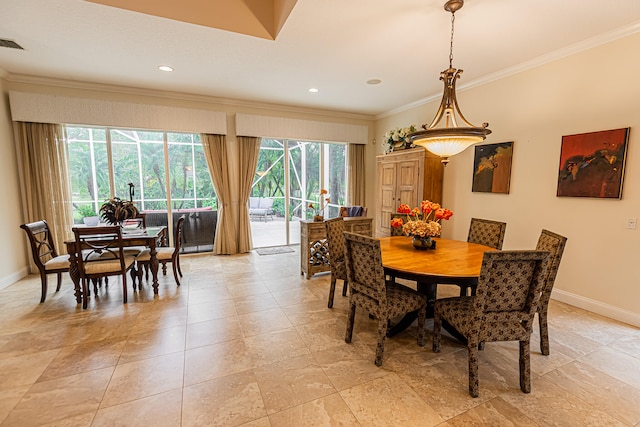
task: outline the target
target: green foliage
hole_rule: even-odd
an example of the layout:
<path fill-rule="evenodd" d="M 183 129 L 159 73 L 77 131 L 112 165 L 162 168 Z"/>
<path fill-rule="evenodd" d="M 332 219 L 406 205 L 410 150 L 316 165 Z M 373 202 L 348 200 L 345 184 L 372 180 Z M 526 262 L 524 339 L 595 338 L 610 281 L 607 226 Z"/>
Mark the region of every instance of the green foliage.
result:
<path fill-rule="evenodd" d="M 98 216 L 95 210 L 93 205 L 88 204 L 84 204 L 77 207 L 76 211 L 80 217 L 81 218 L 94 216 Z"/>

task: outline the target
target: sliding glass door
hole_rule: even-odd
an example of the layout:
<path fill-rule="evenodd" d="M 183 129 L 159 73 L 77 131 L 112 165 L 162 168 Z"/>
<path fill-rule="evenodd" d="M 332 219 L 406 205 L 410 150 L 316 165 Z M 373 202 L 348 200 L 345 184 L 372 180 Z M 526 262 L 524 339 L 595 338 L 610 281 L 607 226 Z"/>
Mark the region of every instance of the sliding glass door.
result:
<path fill-rule="evenodd" d="M 251 194 L 252 200 L 268 198 L 273 199 L 272 215 L 263 216 L 251 215 L 251 228 L 254 247 L 300 244 L 300 226 L 299 221 L 312 219 L 314 211 L 308 204 L 318 205 L 321 189 L 326 189 L 331 200 L 323 214 L 328 218 L 337 216 L 340 206 L 345 204 L 347 184 L 346 180 L 347 148 L 345 144 L 273 139 L 263 138 L 257 167 Z"/>

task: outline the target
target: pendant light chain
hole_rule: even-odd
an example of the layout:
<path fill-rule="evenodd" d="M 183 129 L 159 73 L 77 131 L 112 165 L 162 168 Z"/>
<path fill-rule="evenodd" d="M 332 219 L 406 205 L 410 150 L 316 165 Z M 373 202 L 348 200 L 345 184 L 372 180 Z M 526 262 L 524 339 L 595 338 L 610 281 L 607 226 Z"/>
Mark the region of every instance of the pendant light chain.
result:
<path fill-rule="evenodd" d="M 452 12 L 451 23 L 451 30 L 450 47 L 449 64 L 449 68 L 454 68 L 452 67 L 453 55 L 453 46 L 454 32 L 455 16 L 455 12 Z"/>

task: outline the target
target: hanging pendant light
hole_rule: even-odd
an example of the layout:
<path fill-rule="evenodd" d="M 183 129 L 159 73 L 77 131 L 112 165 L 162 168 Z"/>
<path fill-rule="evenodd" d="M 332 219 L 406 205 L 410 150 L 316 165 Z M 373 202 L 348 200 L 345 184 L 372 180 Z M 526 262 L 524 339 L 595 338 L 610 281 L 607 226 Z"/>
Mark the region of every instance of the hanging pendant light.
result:
<path fill-rule="evenodd" d="M 451 33 L 449 63 L 449 68 L 441 72 L 440 78 L 444 83 L 444 91 L 440 106 L 431 124 L 422 126 L 423 130 L 409 134 L 408 137 L 413 144 L 422 146 L 431 152 L 443 158 L 442 163 L 446 166 L 450 157 L 461 152 L 470 146 L 483 141 L 491 131 L 488 127 L 488 123 L 483 123 L 481 127 L 474 126 L 464 117 L 459 108 L 456 96 L 455 85 L 463 70 L 453 68 L 453 43 L 455 14 L 464 4 L 464 0 L 449 0 L 444 4 L 444 9 L 451 13 Z"/>

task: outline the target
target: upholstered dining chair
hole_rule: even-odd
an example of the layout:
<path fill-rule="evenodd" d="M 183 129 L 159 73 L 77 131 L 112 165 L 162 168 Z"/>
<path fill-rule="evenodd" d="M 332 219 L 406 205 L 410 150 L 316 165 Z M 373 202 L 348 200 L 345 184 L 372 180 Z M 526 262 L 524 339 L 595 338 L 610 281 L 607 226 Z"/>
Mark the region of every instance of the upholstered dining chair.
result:
<path fill-rule="evenodd" d="M 345 255 L 344 226 L 344 221 L 342 217 L 338 217 L 325 221 L 326 232 L 329 255 L 329 261 L 331 272 L 331 277 L 328 301 L 328 309 L 333 307 L 336 282 L 338 279 L 343 281 L 342 295 L 346 297 L 348 285 L 344 255 Z"/>
<path fill-rule="evenodd" d="M 44 220 L 19 225 L 26 233 L 28 237 L 32 254 L 33 260 L 39 271 L 41 282 L 41 297 L 40 302 L 43 303 L 46 299 L 48 285 L 47 274 L 57 274 L 57 280 L 56 293 L 60 290 L 62 278 L 62 273 L 69 271 L 70 264 L 68 255 L 58 255 L 47 222 Z"/>
<path fill-rule="evenodd" d="M 536 250 L 542 250 L 551 252 L 548 262 L 548 267 L 544 286 L 538 307 L 538 317 L 540 333 L 540 346 L 542 355 L 549 355 L 550 351 L 547 319 L 548 311 L 548 306 L 555 280 L 566 243 L 567 238 L 547 230 L 543 229 L 537 243 Z"/>
<path fill-rule="evenodd" d="M 475 243 L 494 248 L 498 250 L 502 249 L 507 223 L 497 221 L 477 218 L 471 218 L 467 241 L 470 243 Z M 459 284 L 460 290 L 460 295 L 463 296 L 468 293 L 469 285 Z"/>
<path fill-rule="evenodd" d="M 156 254 L 158 261 L 162 266 L 163 275 L 166 275 L 167 269 L 167 263 L 171 262 L 174 278 L 179 287 L 181 284 L 179 279 L 182 275 L 179 256 L 180 254 L 183 230 L 183 225 L 186 219 L 186 215 L 182 215 L 178 220 L 174 232 L 174 247 L 159 247 Z M 149 250 L 147 250 L 136 257 L 139 286 L 141 287 L 142 277 L 142 269 L 144 266 L 145 272 L 145 279 L 148 280 L 149 266 L 151 258 Z"/>
<path fill-rule="evenodd" d="M 520 389 L 526 393 L 530 393 L 530 341 L 533 320 L 538 307 L 547 272 L 549 251 L 489 251 L 484 254 L 481 270 L 475 295 L 440 299 L 435 300 L 434 310 L 433 351 L 440 352 L 442 322 L 446 321 L 452 326 L 467 340 L 468 360 L 469 394 L 473 397 L 478 397 L 479 392 L 478 369 L 479 342 L 519 341 Z"/>
<path fill-rule="evenodd" d="M 89 280 L 94 282 L 94 292 L 97 293 L 97 280 L 111 276 L 122 275 L 123 303 L 127 303 L 127 273 L 135 266 L 135 256 L 125 254 L 122 240 L 121 227 L 117 226 L 77 227 L 72 228 L 75 238 L 75 251 L 82 288 L 83 302 L 83 308 L 87 309 L 89 293 Z"/>
<path fill-rule="evenodd" d="M 427 297 L 414 290 L 399 284 L 393 284 L 386 281 L 382 261 L 379 240 L 354 233 L 344 232 L 346 246 L 345 255 L 347 277 L 350 288 L 350 297 L 345 338 L 345 343 L 351 343 L 353 332 L 356 311 L 356 307 L 361 307 L 378 320 L 378 338 L 374 363 L 378 366 L 382 365 L 384 347 L 389 319 L 418 310 L 418 334 L 417 341 L 418 345 L 423 346 L 425 341 L 425 332 L 424 327 L 426 315 Z"/>

